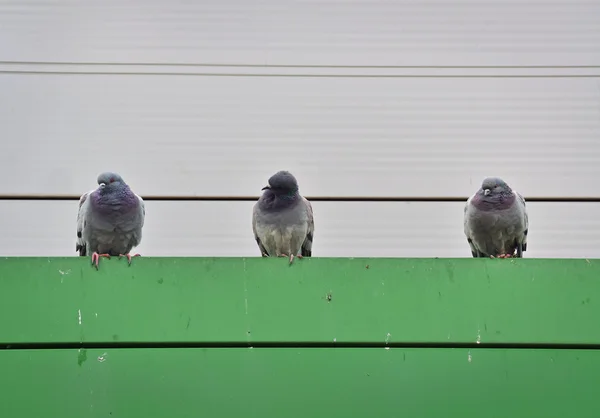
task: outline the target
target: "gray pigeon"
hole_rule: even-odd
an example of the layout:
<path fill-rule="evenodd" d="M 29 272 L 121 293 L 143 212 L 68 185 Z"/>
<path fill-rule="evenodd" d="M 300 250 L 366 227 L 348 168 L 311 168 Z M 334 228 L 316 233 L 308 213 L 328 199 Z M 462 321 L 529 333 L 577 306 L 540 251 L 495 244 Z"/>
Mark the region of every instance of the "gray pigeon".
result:
<path fill-rule="evenodd" d="M 292 264 L 294 257 L 311 257 L 314 229 L 313 211 L 310 202 L 299 194 L 299 189 L 297 181 L 293 175 L 287 171 L 280 171 L 270 177 L 267 186 L 263 188 L 263 193 L 253 208 L 253 214 L 252 225 L 255 238 L 263 257 L 275 256 L 280 257 L 289 257 L 289 263 Z"/>
<path fill-rule="evenodd" d="M 464 210 L 464 231 L 471 249 L 473 257 L 509 258 L 513 256 L 516 249 L 516 257 L 521 259 L 527 248 L 528 216 L 525 200 L 519 193 L 511 189 L 502 179 L 494 177 L 484 178 L 480 189 L 467 200 Z"/>
<path fill-rule="evenodd" d="M 79 208 L 77 218 L 77 240 L 76 249 L 80 256 L 85 256 L 92 252 L 92 262 L 98 270 L 99 257 L 126 256 L 130 265 L 132 257 L 129 253 L 132 248 L 140 244 L 142 237 L 142 229 L 145 217 L 145 205 L 141 197 L 135 194 L 118 174 L 109 172 L 98 175 L 97 182 L 99 187 L 82 195 L 79 201 Z M 133 256 L 140 256 L 140 253 Z"/>

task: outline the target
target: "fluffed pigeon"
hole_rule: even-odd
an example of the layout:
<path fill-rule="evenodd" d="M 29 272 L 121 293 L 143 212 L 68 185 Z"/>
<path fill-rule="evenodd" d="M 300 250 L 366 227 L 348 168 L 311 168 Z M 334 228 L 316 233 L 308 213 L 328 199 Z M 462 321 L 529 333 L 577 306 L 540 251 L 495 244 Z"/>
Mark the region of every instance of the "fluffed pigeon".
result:
<path fill-rule="evenodd" d="M 145 205 L 141 197 L 134 193 L 125 182 L 119 174 L 108 172 L 98 175 L 97 182 L 99 187 L 82 195 L 79 201 L 79 208 L 77 218 L 77 238 L 76 249 L 81 257 L 92 253 L 92 262 L 97 270 L 100 257 L 126 256 L 130 265 L 132 257 L 129 253 L 133 247 L 137 246 L 141 243 L 145 214 Z M 140 253 L 133 256 L 140 256 Z"/>
<path fill-rule="evenodd" d="M 522 258 L 523 252 L 527 250 L 528 216 L 525 200 L 519 193 L 509 187 L 502 179 L 495 177 L 484 178 L 480 189 L 467 200 L 464 210 L 464 231 L 471 249 L 472 257 L 491 257 L 508 258 L 514 256 L 515 250 L 517 258 Z"/>
<path fill-rule="evenodd" d="M 256 241 L 263 257 L 275 256 L 280 257 L 289 257 L 289 263 L 292 264 L 294 257 L 311 257 L 314 231 L 314 221 L 312 207 L 309 201 L 299 194 L 299 187 L 296 179 L 289 171 L 280 171 L 270 177 L 267 186 L 262 189 L 263 193 L 253 208 L 252 226 Z"/>

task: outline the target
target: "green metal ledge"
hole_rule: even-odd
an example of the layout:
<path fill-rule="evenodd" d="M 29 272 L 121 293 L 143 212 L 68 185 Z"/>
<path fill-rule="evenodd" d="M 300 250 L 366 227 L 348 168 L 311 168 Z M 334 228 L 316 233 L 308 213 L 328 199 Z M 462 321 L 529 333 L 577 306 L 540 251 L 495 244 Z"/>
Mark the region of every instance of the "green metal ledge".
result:
<path fill-rule="evenodd" d="M 415 418 L 531 418 L 600 417 L 600 353 L 593 344 L 600 344 L 600 260 L 521 259 L 517 260 L 460 259 L 344 259 L 320 258 L 297 260 L 290 267 L 285 259 L 242 258 L 134 258 L 130 267 L 124 259 L 101 260 L 99 272 L 92 267 L 89 258 L 0 258 L 0 352 L 0 416 L 19 418 L 158 418 L 237 417 L 276 418 L 341 418 L 383 416 Z M 212 343 L 246 344 L 237 348 L 205 348 Z M 402 343 L 438 345 L 434 348 L 397 348 Z M 511 348 L 510 344 L 553 344 L 542 348 Z M 161 343 L 199 345 L 186 348 L 159 348 Z M 347 348 L 346 343 L 372 344 L 372 348 Z M 51 343 L 73 344 L 72 348 L 51 348 Z M 137 343 L 153 344 L 156 348 L 130 348 Z M 26 348 L 29 343 L 46 343 L 38 348 Z M 308 343 L 321 344 L 322 348 L 308 348 Z M 577 349 L 566 344 L 588 344 Z"/>
<path fill-rule="evenodd" d="M 125 259 L 102 260 L 98 272 L 92 267 L 88 258 L 0 258 L 0 343 L 49 342 L 336 342 L 353 342 L 556 343 L 600 343 L 600 261 L 580 259 L 561 260 L 553 259 L 490 260 L 484 259 L 354 259 L 319 258 L 296 260 L 291 267 L 282 259 L 240 258 L 134 258 L 130 267 Z"/>

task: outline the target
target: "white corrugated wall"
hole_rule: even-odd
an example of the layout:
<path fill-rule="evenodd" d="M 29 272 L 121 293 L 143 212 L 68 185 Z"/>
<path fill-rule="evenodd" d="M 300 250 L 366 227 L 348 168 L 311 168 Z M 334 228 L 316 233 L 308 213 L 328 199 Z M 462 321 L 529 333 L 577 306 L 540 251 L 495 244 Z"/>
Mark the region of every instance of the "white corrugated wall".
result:
<path fill-rule="evenodd" d="M 517 2 L 501 0 L 460 1 L 370 0 L 202 0 L 0 0 L 0 199 L 16 195 L 76 197 L 95 187 L 99 171 L 117 170 L 137 193 L 146 196 L 200 196 L 239 197 L 258 196 L 270 174 L 285 168 L 297 175 L 303 195 L 314 197 L 384 197 L 465 198 L 476 191 L 484 175 L 500 176 L 531 201 L 528 257 L 600 257 L 600 202 L 543 202 L 555 198 L 600 198 L 600 2 L 574 0 Z M 368 256 L 471 257 L 462 228 L 462 201 L 356 202 L 316 201 L 314 256 Z M 251 201 L 148 201 L 143 243 L 138 249 L 143 255 L 260 256 L 251 231 Z M 76 200 L 0 200 L 0 251 L 0 255 L 75 255 Z"/>

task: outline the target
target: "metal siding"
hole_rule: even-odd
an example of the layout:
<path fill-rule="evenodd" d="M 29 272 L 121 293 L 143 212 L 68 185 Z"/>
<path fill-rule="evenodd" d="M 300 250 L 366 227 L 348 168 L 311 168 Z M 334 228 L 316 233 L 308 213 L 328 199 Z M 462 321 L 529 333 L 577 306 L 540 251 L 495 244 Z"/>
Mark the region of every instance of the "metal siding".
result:
<path fill-rule="evenodd" d="M 179 76 L 0 74 L 0 124 L 8 141 L 0 158 L 0 176 L 20 180 L 0 183 L 0 193 L 81 194 L 94 186 L 98 172 L 109 170 L 120 172 L 136 192 L 145 195 L 258 195 L 266 179 L 278 169 L 289 169 L 298 177 L 303 194 L 315 196 L 467 196 L 473 193 L 486 175 L 500 175 L 525 196 L 600 196 L 600 187 L 596 180 L 600 175 L 600 89 L 596 80 L 588 78 L 379 78 L 225 77 Z"/>
<path fill-rule="evenodd" d="M 443 203 L 314 202 L 315 230 L 313 257 L 472 257 L 463 232 L 463 204 L 456 202 Z M 144 227 L 142 244 L 135 251 L 147 256 L 260 256 L 251 229 L 252 202 L 152 202 L 146 202 L 146 223 Z M 0 256 L 75 256 L 76 222 L 77 201 L 2 201 L 0 205 L 0 218 L 2 222 L 2 239 L 0 243 Z M 530 219 L 529 247 L 524 257 L 571 258 L 600 258 L 600 203 L 536 203 L 528 204 Z"/>
<path fill-rule="evenodd" d="M 289 169 L 298 176 L 303 194 L 313 196 L 467 196 L 475 192 L 483 176 L 500 175 L 526 197 L 600 196 L 597 179 L 600 173 L 600 67 L 599 2 L 535 0 L 521 3 L 494 0 L 453 2 L 374 1 L 147 1 L 142 8 L 134 1 L 0 0 L 0 123 L 4 149 L 0 156 L 0 194 L 68 194 L 77 196 L 94 187 L 97 174 L 105 170 L 119 171 L 140 195 L 255 195 L 274 170 Z M 462 203 L 315 203 L 315 256 L 470 256 L 462 231 Z M 148 215 L 141 252 L 147 255 L 258 255 L 250 228 L 251 202 L 147 202 Z M 76 202 L 0 201 L 0 255 L 74 255 Z M 600 249 L 598 204 L 530 203 L 530 245 L 527 257 L 598 257 Z"/>
<path fill-rule="evenodd" d="M 598 17 L 600 13 L 600 2 L 573 0 L 550 1 L 542 0 L 523 2 L 493 0 L 449 2 L 445 0 L 413 1 L 266 0 L 258 1 L 235 0 L 183 1 L 150 0 L 143 3 L 129 0 L 89 0 L 84 2 L 71 0 L 2 0 L 0 4 L 0 48 L 4 60 L 31 61 L 192 63 L 332 65 L 600 65 Z"/>

